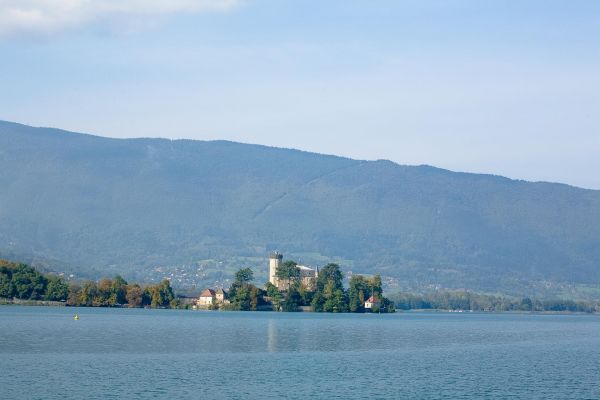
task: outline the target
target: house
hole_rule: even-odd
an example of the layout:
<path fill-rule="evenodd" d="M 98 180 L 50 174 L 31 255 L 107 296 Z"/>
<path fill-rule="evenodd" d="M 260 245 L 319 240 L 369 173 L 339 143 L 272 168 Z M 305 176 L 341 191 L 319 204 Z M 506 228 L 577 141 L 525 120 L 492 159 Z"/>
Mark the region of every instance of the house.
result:
<path fill-rule="evenodd" d="M 218 288 L 215 293 L 216 293 L 215 298 L 217 304 L 225 304 L 229 303 L 228 299 L 227 298 L 227 292 L 222 288 Z"/>
<path fill-rule="evenodd" d="M 208 288 L 203 291 L 202 292 L 199 297 L 197 303 L 197 305 L 201 307 L 204 306 L 209 306 L 213 304 L 213 303 L 216 299 L 216 292 L 212 289 Z"/>
<path fill-rule="evenodd" d="M 196 302 L 196 305 L 200 308 L 206 308 L 213 305 L 218 304 L 228 304 L 229 300 L 227 298 L 227 293 L 223 288 L 218 288 L 216 291 L 210 288 L 206 288 L 208 289 L 203 290 Z"/>
<path fill-rule="evenodd" d="M 374 295 L 365 301 L 364 306 L 365 310 L 373 310 L 371 309 L 376 308 L 380 307 L 381 303 L 381 300 L 376 296 Z"/>

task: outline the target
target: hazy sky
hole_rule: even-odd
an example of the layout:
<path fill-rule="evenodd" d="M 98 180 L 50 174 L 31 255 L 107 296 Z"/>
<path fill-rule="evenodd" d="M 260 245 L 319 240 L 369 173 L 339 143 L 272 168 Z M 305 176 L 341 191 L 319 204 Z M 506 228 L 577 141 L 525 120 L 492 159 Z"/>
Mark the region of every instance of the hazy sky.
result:
<path fill-rule="evenodd" d="M 160 137 L 228 140 L 295 148 L 362 159 L 389 159 L 402 164 L 429 164 L 453 170 L 499 174 L 518 179 L 556 181 L 600 190 L 600 0 L 475 1 L 221 0 L 0 0 L 0 119 L 117 137 Z"/>

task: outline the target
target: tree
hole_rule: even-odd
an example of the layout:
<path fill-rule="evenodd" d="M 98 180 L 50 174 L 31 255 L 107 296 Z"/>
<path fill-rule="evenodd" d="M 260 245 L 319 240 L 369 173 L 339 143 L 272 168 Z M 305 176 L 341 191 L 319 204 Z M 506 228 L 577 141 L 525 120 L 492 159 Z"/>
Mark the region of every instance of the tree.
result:
<path fill-rule="evenodd" d="M 383 293 L 382 288 L 382 282 L 381 277 L 379 274 L 375 274 L 370 280 L 369 278 L 369 284 L 371 292 L 370 295 L 373 295 L 378 297 L 381 298 Z"/>
<path fill-rule="evenodd" d="M 79 300 L 79 305 L 88 306 L 99 306 L 98 288 L 96 283 L 92 281 L 86 281 L 81 288 Z"/>
<path fill-rule="evenodd" d="M 323 291 L 326 284 L 331 281 L 333 282 L 336 289 L 343 289 L 343 276 L 340 269 L 338 264 L 333 263 L 329 263 L 319 271 L 317 282 L 317 291 Z"/>
<path fill-rule="evenodd" d="M 288 287 L 287 295 L 284 304 L 284 311 L 291 312 L 297 311 L 302 301 L 302 297 L 299 291 L 300 286 L 298 282 L 293 282 L 295 283 Z"/>
<path fill-rule="evenodd" d="M 0 271 L 0 297 L 12 298 L 14 295 L 14 287 L 12 281 L 12 275 L 9 269 L 1 266 Z"/>
<path fill-rule="evenodd" d="M 45 295 L 47 280 L 44 276 L 40 274 L 34 269 L 25 264 L 18 264 L 18 266 L 13 270 L 11 279 L 16 297 L 23 299 L 30 299 L 34 300 L 41 299 Z"/>
<path fill-rule="evenodd" d="M 67 299 L 67 305 L 72 306 L 77 306 L 81 305 L 81 293 L 82 289 L 80 285 L 75 283 L 72 283 L 69 287 L 69 293 Z"/>
<path fill-rule="evenodd" d="M 250 288 L 250 302 L 249 306 L 251 311 L 256 311 L 260 301 L 260 290 L 256 287 L 252 285 Z"/>
<path fill-rule="evenodd" d="M 149 286 L 146 290 L 148 291 L 150 299 L 150 304 L 152 308 L 156 308 L 167 307 L 171 306 L 171 303 L 175 298 L 174 294 L 170 285 L 170 281 L 168 279 L 164 279 L 161 283 L 157 285 Z"/>
<path fill-rule="evenodd" d="M 240 283 L 242 284 L 246 284 L 250 282 L 254 279 L 254 277 L 252 269 L 248 268 L 242 268 L 235 273 L 235 281 Z"/>
<path fill-rule="evenodd" d="M 267 295 L 270 299 L 273 306 L 274 310 L 279 311 L 280 311 L 280 308 L 283 297 L 282 294 L 277 287 L 270 282 L 267 282 L 265 285 Z"/>
<path fill-rule="evenodd" d="M 251 299 L 250 288 L 247 286 L 243 286 L 237 289 L 235 297 L 232 302 L 237 310 L 244 311 L 249 311 L 251 308 Z"/>
<path fill-rule="evenodd" d="M 141 307 L 143 300 L 143 290 L 139 285 L 135 284 L 127 286 L 126 295 L 126 300 L 129 308 L 137 307 Z"/>
<path fill-rule="evenodd" d="M 107 278 L 102 278 L 97 284 L 97 289 L 98 289 L 96 298 L 94 302 L 101 306 L 114 306 L 116 303 L 116 299 L 112 292 L 112 281 Z"/>
<path fill-rule="evenodd" d="M 283 282 L 286 282 L 289 291 L 291 285 L 299 281 L 300 275 L 300 270 L 297 266 L 296 262 L 289 260 L 279 265 L 276 272 L 276 277 Z"/>
<path fill-rule="evenodd" d="M 244 268 L 237 271 L 235 275 L 235 280 L 230 287 L 229 291 L 229 295 L 232 306 L 230 307 L 233 309 L 245 311 L 256 310 L 262 299 L 262 293 L 260 289 L 250 283 L 248 283 L 254 279 L 253 272 L 250 268 Z"/>
<path fill-rule="evenodd" d="M 126 297 L 127 291 L 127 283 L 119 274 L 112 279 L 111 288 L 111 294 L 113 297 L 114 303 L 119 304 L 125 304 L 127 301 Z"/>
<path fill-rule="evenodd" d="M 314 312 L 342 312 L 347 310 L 347 300 L 343 286 L 343 277 L 339 267 L 339 265 L 332 263 L 328 264 L 320 270 L 317 280 L 316 289 L 311 305 Z"/>
<path fill-rule="evenodd" d="M 348 304 L 350 312 L 364 312 L 364 303 L 366 298 L 373 293 L 372 284 L 364 276 L 358 275 L 353 275 L 350 279 L 349 283 L 348 296 Z"/>
<path fill-rule="evenodd" d="M 69 293 L 69 286 L 64 280 L 59 277 L 55 276 L 48 277 L 47 287 L 45 297 L 46 300 L 57 301 L 63 301 L 67 300 Z"/>

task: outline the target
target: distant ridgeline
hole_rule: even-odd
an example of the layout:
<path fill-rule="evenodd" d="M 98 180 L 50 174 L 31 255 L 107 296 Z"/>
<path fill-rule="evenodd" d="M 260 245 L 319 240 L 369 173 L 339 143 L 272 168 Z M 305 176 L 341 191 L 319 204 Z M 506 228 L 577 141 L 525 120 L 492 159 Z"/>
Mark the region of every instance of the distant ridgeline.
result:
<path fill-rule="evenodd" d="M 560 184 L 527 182 L 488 175 L 457 173 L 428 166 L 405 166 L 386 161 L 364 161 L 286 149 L 219 141 L 147 139 L 113 139 L 0 121 L 0 226 L 11 227 L 0 230 L 0 253 L 19 260 L 49 260 L 49 265 L 61 265 L 61 271 L 94 279 L 118 273 L 131 280 L 149 280 L 152 269 L 193 265 L 200 260 L 214 261 L 215 269 L 205 283 L 229 279 L 240 265 L 256 267 L 262 262 L 240 264 L 240 258 L 260 260 L 269 249 L 286 249 L 290 256 L 312 265 L 334 261 L 347 266 L 354 273 L 381 274 L 385 283 L 400 290 L 421 292 L 430 288 L 468 289 L 473 291 L 510 294 L 521 297 L 529 294 L 559 296 L 569 291 L 576 297 L 600 300 L 600 191 L 582 189 Z"/>

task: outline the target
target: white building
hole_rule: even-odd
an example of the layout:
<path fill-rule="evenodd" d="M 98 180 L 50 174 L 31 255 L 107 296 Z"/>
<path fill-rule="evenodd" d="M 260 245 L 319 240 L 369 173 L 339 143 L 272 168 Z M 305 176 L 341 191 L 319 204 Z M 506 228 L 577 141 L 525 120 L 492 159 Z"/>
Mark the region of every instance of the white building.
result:
<path fill-rule="evenodd" d="M 288 282 L 283 282 L 276 276 L 278 268 L 283 258 L 283 255 L 277 252 L 272 252 L 269 257 L 269 282 L 276 286 L 279 290 L 288 288 Z M 300 271 L 300 282 L 309 290 L 314 290 L 316 287 L 316 280 L 318 276 L 318 270 L 302 265 L 297 265 Z"/>
<path fill-rule="evenodd" d="M 375 307 L 379 307 L 381 304 L 381 300 L 376 296 L 371 296 L 370 298 L 366 300 L 364 306 L 365 310 L 371 310 Z"/>
<path fill-rule="evenodd" d="M 215 301 L 216 295 L 215 291 L 213 289 L 207 288 L 201 293 L 197 303 L 198 306 L 209 306 L 213 304 L 213 301 Z"/>

